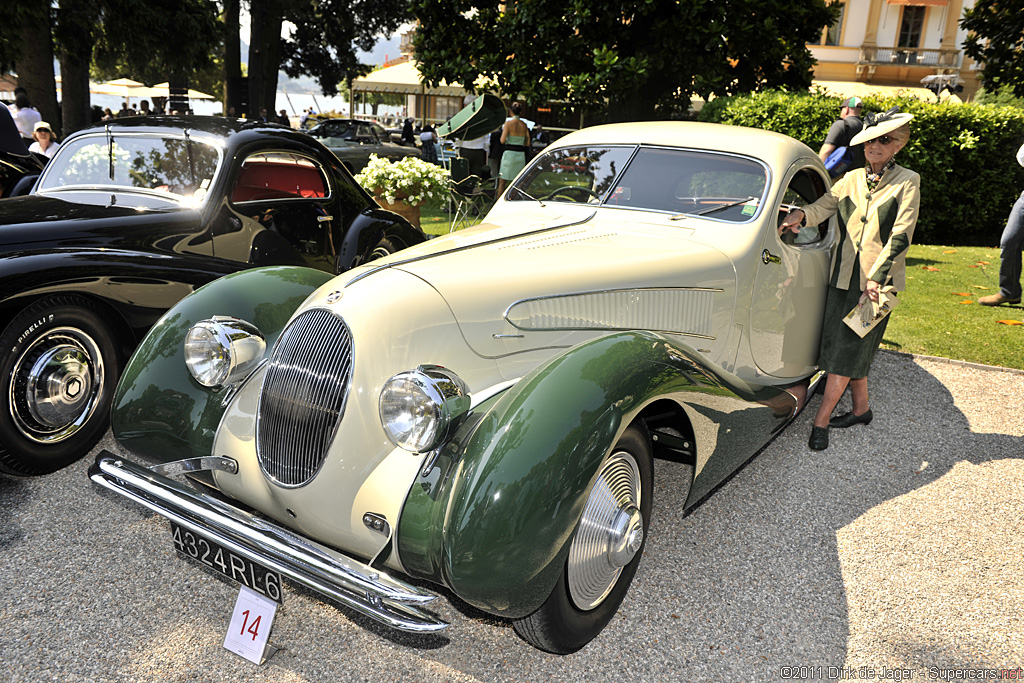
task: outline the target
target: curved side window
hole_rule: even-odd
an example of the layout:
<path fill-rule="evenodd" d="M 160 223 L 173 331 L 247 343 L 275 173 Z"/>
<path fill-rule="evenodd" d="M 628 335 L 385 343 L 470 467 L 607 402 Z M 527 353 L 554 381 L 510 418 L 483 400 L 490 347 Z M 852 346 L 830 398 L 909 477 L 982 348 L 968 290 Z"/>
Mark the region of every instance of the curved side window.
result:
<path fill-rule="evenodd" d="M 807 167 L 798 171 L 791 181 L 784 194 L 777 218 L 777 224 L 779 226 L 790 210 L 804 206 L 814 202 L 829 190 L 822 176 L 811 167 Z M 826 237 L 828 230 L 828 220 L 818 225 L 809 225 L 801 228 L 799 233 L 786 232 L 780 236 L 782 242 L 795 246 L 813 244 L 822 240 Z"/>
<path fill-rule="evenodd" d="M 306 157 L 286 152 L 261 153 L 249 156 L 242 164 L 237 175 L 230 197 L 231 203 L 241 203 L 253 201 L 324 198 L 328 196 L 328 185 L 324 171 L 318 163 Z"/>

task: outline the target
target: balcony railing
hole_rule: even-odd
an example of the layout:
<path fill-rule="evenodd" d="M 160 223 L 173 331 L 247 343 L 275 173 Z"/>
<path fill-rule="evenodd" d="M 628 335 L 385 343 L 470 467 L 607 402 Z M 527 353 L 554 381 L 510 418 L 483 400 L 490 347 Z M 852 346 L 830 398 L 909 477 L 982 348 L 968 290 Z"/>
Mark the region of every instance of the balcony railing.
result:
<path fill-rule="evenodd" d="M 961 64 L 961 51 L 956 49 L 897 48 L 861 47 L 858 65 L 878 66 L 889 65 L 919 66 L 931 68 L 944 68 L 959 69 Z"/>

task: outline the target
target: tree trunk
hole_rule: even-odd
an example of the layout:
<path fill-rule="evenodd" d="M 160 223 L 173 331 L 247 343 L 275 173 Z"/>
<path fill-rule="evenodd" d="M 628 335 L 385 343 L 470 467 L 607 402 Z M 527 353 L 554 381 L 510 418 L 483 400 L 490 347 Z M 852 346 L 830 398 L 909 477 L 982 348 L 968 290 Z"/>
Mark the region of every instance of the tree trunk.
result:
<path fill-rule="evenodd" d="M 281 34 L 283 19 L 283 5 L 276 0 L 268 0 L 265 35 L 267 39 L 263 55 L 263 95 L 262 99 L 270 114 L 272 119 L 276 118 L 276 95 L 281 57 Z"/>
<path fill-rule="evenodd" d="M 54 69 L 53 65 L 54 57 L 51 29 L 50 2 L 46 0 L 28 0 L 24 3 L 26 11 L 26 19 L 21 28 L 21 48 L 16 61 L 19 84 L 25 88 L 32 104 L 40 113 L 43 119 L 49 123 L 58 135 L 61 122 L 57 101 Z"/>
<path fill-rule="evenodd" d="M 225 9 L 223 17 L 224 25 L 224 75 L 223 110 L 226 115 L 232 103 L 228 98 L 234 93 L 230 91 L 232 79 L 240 78 L 242 74 L 241 66 L 239 26 L 240 22 L 240 0 L 225 0 L 224 5 Z"/>
<path fill-rule="evenodd" d="M 91 54 L 87 54 L 83 57 L 79 55 L 74 55 L 62 50 L 60 54 L 60 61 L 62 84 L 61 111 L 62 117 L 62 129 L 65 136 L 91 123 L 92 118 L 90 108 L 91 102 L 89 88 L 89 61 Z"/>
<path fill-rule="evenodd" d="M 269 0 L 250 0 L 250 35 L 248 61 L 248 118 L 254 119 L 259 117 L 261 108 L 267 108 L 263 101 L 263 68 L 264 60 L 263 56 L 266 44 L 267 14 L 266 8 Z"/>

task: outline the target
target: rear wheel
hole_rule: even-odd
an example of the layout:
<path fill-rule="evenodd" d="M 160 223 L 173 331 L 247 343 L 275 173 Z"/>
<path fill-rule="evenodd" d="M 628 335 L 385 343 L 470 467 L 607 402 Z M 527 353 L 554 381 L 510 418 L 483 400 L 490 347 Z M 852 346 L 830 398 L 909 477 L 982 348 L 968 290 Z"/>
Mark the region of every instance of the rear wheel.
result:
<path fill-rule="evenodd" d="M 600 470 L 598 480 L 589 496 L 574 536 L 562 575 L 545 603 L 535 613 L 514 622 L 514 629 L 525 640 L 540 649 L 557 654 L 567 654 L 576 651 L 592 640 L 611 620 L 625 596 L 641 558 L 650 517 L 652 484 L 652 453 L 646 434 L 636 426 L 630 426 L 623 434 Z"/>
<path fill-rule="evenodd" d="M 406 247 L 398 240 L 391 237 L 382 237 L 379 241 L 370 254 L 367 260 L 371 261 L 383 258 L 400 250 Z"/>
<path fill-rule="evenodd" d="M 0 374 L 5 388 L 0 420 L 0 471 L 16 475 L 38 475 L 56 471 L 84 456 L 107 429 L 112 396 L 122 367 L 121 355 L 97 305 L 83 298 L 71 295 L 54 295 L 37 301 L 17 315 L 0 336 Z"/>

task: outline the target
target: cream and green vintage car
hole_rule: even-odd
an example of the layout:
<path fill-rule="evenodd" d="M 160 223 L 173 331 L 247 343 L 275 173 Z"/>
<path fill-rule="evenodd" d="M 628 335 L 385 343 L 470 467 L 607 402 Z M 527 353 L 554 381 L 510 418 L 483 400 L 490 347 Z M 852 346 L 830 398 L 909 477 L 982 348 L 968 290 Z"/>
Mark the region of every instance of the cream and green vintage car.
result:
<path fill-rule="evenodd" d="M 797 414 L 798 398 L 817 377 L 816 359 L 834 230 L 827 223 L 780 236 L 777 224 L 791 207 L 808 203 L 828 190 L 828 175 L 812 150 L 788 137 L 758 130 L 684 122 L 602 125 L 567 135 L 528 165 L 480 225 L 414 247 L 333 278 L 304 268 L 276 267 L 229 275 L 187 296 L 161 319 L 132 358 L 114 398 L 113 431 L 131 459 L 103 452 L 90 470 L 92 480 L 171 519 L 169 543 L 215 571 L 279 600 L 282 577 L 398 629 L 429 632 L 447 626 L 426 606 L 435 596 L 419 586 L 433 581 L 476 608 L 510 620 L 523 639 L 548 652 L 572 653 L 596 637 L 617 611 L 640 563 L 651 516 L 655 460 L 665 458 L 692 464 L 691 487 L 658 501 L 660 505 L 693 506 L 774 437 Z"/>

